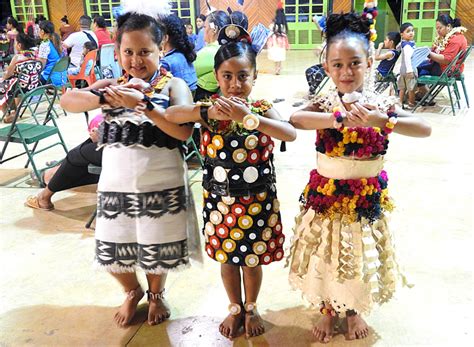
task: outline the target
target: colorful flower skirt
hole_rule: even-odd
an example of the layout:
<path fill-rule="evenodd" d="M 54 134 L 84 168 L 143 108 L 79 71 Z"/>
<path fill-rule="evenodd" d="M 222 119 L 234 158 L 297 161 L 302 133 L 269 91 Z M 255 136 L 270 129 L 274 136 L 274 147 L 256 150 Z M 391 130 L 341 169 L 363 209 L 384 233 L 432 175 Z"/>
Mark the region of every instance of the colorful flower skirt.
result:
<path fill-rule="evenodd" d="M 236 197 L 221 196 L 204 191 L 204 208 L 203 212 L 204 222 L 204 232 L 206 243 L 205 250 L 209 257 L 219 262 L 233 265 L 254 267 L 260 265 L 266 265 L 272 262 L 281 260 L 284 254 L 283 247 L 285 237 L 282 231 L 282 227 L 278 201 L 274 185 L 269 191 L 250 196 Z"/>
<path fill-rule="evenodd" d="M 291 253 L 288 259 L 290 267 L 289 281 L 293 288 L 301 290 L 305 298 L 314 305 L 318 305 L 323 301 L 331 303 L 335 310 L 343 314 L 349 309 L 353 309 L 360 313 L 368 313 L 375 303 L 383 303 L 389 300 L 393 295 L 400 279 L 406 285 L 406 280 L 400 273 L 395 257 L 392 236 L 388 228 L 386 214 L 382 211 L 376 219 L 361 217 L 355 220 L 352 214 L 333 213 L 329 216 L 317 212 L 312 207 L 308 208 L 301 206 L 301 213 L 297 216 L 291 248 Z M 380 159 L 363 165 L 344 159 L 331 158 L 337 171 L 332 173 L 328 166 L 318 166 L 328 179 L 356 179 L 361 178 L 357 171 L 369 177 L 375 177 L 380 174 Z"/>

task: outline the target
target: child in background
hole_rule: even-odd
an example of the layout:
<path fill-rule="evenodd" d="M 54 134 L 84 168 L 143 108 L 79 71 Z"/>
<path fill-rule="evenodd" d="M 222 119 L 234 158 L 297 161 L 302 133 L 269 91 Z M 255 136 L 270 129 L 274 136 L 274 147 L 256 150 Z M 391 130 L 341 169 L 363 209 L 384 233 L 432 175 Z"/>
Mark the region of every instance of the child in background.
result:
<path fill-rule="evenodd" d="M 396 32 L 389 32 L 386 36 L 384 41 L 380 43 L 374 57 L 376 61 L 381 61 L 377 67 L 377 73 L 376 77 L 379 81 L 386 77 L 393 67 L 398 59 L 400 52 L 396 48 L 399 43 L 401 38 L 400 33 Z M 381 51 L 383 49 L 388 49 L 389 51 L 382 54 Z"/>
<path fill-rule="evenodd" d="M 413 41 L 414 35 L 414 28 L 412 24 L 407 22 L 400 25 L 401 45 L 401 52 L 402 60 L 400 70 L 400 75 L 398 81 L 398 85 L 400 92 L 400 101 L 402 105 L 404 104 L 405 94 L 408 93 L 408 105 L 410 108 L 415 106 L 415 92 L 417 84 L 417 70 L 412 67 L 411 59 L 415 48 L 415 42 Z"/>
<path fill-rule="evenodd" d="M 195 46 L 196 44 L 197 36 L 193 31 L 193 25 L 191 24 L 187 24 L 185 25 L 186 31 L 186 33 L 188 37 L 189 42 L 193 44 Z"/>
<path fill-rule="evenodd" d="M 286 34 L 288 31 L 288 27 L 282 3 L 279 2 L 274 21 L 270 29 L 274 32 L 272 34 L 268 39 L 267 43 L 268 53 L 268 59 L 275 62 L 275 74 L 277 75 L 281 74 L 282 62 L 286 60 L 286 52 L 289 48 L 288 38 Z"/>
<path fill-rule="evenodd" d="M 82 64 L 84 61 L 85 56 L 91 51 L 95 49 L 97 49 L 97 47 L 96 43 L 91 41 L 88 41 L 84 43 L 82 56 L 80 66 L 78 67 L 73 66 L 68 68 L 68 74 L 71 75 L 76 75 L 80 72 Z M 86 75 L 90 75 L 89 74 L 93 65 L 93 61 L 89 60 L 86 67 L 85 72 Z"/>

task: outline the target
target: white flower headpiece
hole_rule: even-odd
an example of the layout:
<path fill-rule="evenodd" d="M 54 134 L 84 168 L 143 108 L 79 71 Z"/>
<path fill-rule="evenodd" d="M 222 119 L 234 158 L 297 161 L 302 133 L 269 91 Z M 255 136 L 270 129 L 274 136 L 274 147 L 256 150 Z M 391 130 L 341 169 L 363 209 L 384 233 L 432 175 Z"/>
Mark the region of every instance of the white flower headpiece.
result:
<path fill-rule="evenodd" d="M 171 13 L 171 6 L 167 0 L 152 0 L 154 1 L 146 0 L 122 0 L 123 13 L 134 13 L 149 16 L 153 18 L 159 18 L 167 16 Z"/>

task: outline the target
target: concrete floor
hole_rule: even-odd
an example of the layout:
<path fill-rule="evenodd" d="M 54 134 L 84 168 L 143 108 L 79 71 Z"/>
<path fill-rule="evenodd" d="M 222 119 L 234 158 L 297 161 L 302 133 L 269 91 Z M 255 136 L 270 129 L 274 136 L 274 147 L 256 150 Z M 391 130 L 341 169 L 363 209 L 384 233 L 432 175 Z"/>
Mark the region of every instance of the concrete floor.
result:
<path fill-rule="evenodd" d="M 38 189 L 23 182 L 11 189 L 13 178 L 24 175 L 22 159 L 4 164 L 0 169 L 0 179 L 5 185 L 0 188 L 0 265 L 0 346 L 46 345 L 51 346 L 115 346 L 119 345 L 146 346 L 312 346 L 310 329 L 319 316 L 308 308 L 298 293 L 290 290 L 287 280 L 288 270 L 282 261 L 264 268 L 264 281 L 259 299 L 259 307 L 265 321 L 267 334 L 248 340 L 242 337 L 231 343 L 218 334 L 218 325 L 226 314 L 228 301 L 221 283 L 218 264 L 206 258 L 203 265 L 197 265 L 184 272 L 169 275 L 167 286 L 167 298 L 171 306 L 172 316 L 168 322 L 151 328 L 145 323 L 146 303 L 143 299 L 137 318 L 128 329 L 118 329 L 111 320 L 123 297 L 119 286 L 109 275 L 92 270 L 94 247 L 93 230 L 85 230 L 84 224 L 94 209 L 95 186 L 58 193 L 54 199 L 56 210 L 48 212 L 29 209 L 23 206 L 27 196 L 37 193 Z M 392 135 L 386 168 L 389 173 L 391 193 L 398 206 L 392 217 L 392 226 L 396 239 L 398 256 L 414 288 L 401 289 L 394 300 L 374 310 L 367 320 L 371 327 L 371 337 L 362 341 L 346 342 L 341 334 L 336 336 L 329 346 L 459 346 L 472 345 L 472 262 L 467 256 L 472 253 L 472 155 L 468 154 L 473 145 L 467 141 L 472 128 L 474 112 L 465 107 L 454 117 L 448 113 L 446 98 L 440 97 L 438 106 L 418 112 L 433 125 L 433 135 L 427 139 L 416 139 Z M 307 180 L 309 170 L 314 167 L 314 132 L 299 132 L 297 142 L 287 144 L 288 152 L 276 154 L 278 187 L 286 234 L 290 237 L 294 217 L 298 210 L 298 197 Z M 259 58 L 260 73 L 253 96 L 271 99 L 283 96 L 287 101 L 275 105 L 286 119 L 295 109 L 291 105 L 302 98 L 306 91 L 304 68 L 314 63 L 313 52 L 290 52 L 281 76 L 270 75 L 272 68 L 264 55 Z M 87 134 L 83 115 L 60 116 L 59 124 L 70 148 L 84 140 Z M 43 160 L 59 159 L 63 156 L 60 150 L 52 150 Z M 465 76 L 473 76 L 474 62 L 472 56 L 466 65 Z M 474 104 L 474 80 L 467 78 L 471 100 Z M 192 186 L 198 198 L 201 190 L 199 182 Z"/>

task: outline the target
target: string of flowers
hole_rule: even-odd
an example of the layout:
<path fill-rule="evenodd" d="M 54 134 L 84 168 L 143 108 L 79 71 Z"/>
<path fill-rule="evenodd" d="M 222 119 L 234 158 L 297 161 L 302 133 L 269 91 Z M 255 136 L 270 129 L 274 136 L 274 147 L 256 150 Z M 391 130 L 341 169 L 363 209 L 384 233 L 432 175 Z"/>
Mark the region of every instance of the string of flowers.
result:
<path fill-rule="evenodd" d="M 317 131 L 316 150 L 327 155 L 332 157 L 349 156 L 355 156 L 359 158 L 381 155 L 386 153 L 388 146 L 388 134 L 383 134 L 380 128 L 376 127 L 369 127 L 365 128 L 361 127 L 353 128 L 346 128 L 346 127 L 341 130 L 335 129 L 322 129 Z"/>
<path fill-rule="evenodd" d="M 394 206 L 389 197 L 387 188 L 388 178 L 387 173 L 383 171 L 376 177 L 357 179 L 329 179 L 320 175 L 315 169 L 310 174 L 310 180 L 305 189 L 300 199 L 307 209 L 311 207 L 318 213 L 327 218 L 333 219 L 338 214 L 348 215 L 351 221 L 359 220 L 363 217 L 371 221 L 379 218 L 382 211 L 392 211 Z"/>
<path fill-rule="evenodd" d="M 458 27 L 453 28 L 444 36 L 446 37 L 442 37 L 438 35 L 437 36 L 433 44 L 433 46 L 435 49 L 435 53 L 439 53 L 445 50 L 445 48 L 452 36 L 458 33 L 463 33 L 467 31 L 467 28 L 463 27 L 464 26 L 460 26 Z"/>
<path fill-rule="evenodd" d="M 254 133 L 254 131 L 250 131 L 244 127 L 242 123 L 231 120 L 221 120 L 209 119 L 208 123 L 211 128 L 215 131 L 220 133 L 227 134 L 234 133 L 240 135 L 248 135 Z M 268 110 L 272 108 L 272 104 L 266 100 L 248 101 L 247 99 L 246 105 L 250 108 L 251 113 L 256 114 L 263 116 Z M 202 101 L 202 104 L 208 106 L 214 105 L 220 97 L 218 94 L 215 94 L 210 97 Z"/>

